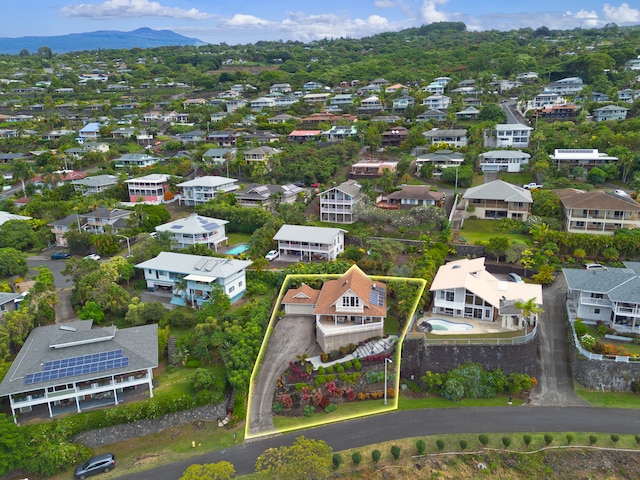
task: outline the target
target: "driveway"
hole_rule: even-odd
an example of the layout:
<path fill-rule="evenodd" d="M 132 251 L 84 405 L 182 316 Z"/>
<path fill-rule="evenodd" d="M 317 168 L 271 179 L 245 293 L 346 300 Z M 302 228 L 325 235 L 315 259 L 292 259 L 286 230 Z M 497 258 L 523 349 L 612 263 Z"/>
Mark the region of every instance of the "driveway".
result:
<path fill-rule="evenodd" d="M 273 396 L 277 378 L 285 371 L 291 361 L 296 361 L 296 356 L 305 353 L 309 356 L 315 356 L 321 353 L 320 347 L 316 342 L 314 317 L 310 315 L 286 315 L 278 321 L 270 337 L 260 371 L 253 385 L 250 409 L 248 413 L 249 431 L 249 436 L 263 435 L 270 433 L 277 433 L 273 425 L 272 410 Z"/>
<path fill-rule="evenodd" d="M 77 316 L 70 302 L 71 292 L 73 285 L 68 277 L 62 274 L 62 270 L 66 267 L 66 260 L 50 260 L 51 251 L 47 251 L 42 254 L 28 257 L 27 260 L 29 269 L 33 271 L 34 278 L 37 274 L 36 269 L 41 266 L 45 266 L 49 268 L 54 278 L 54 284 L 58 297 L 59 301 L 55 308 L 56 312 L 56 323 L 62 323 L 77 319 Z"/>
<path fill-rule="evenodd" d="M 574 388 L 574 384 L 570 366 L 569 347 L 567 340 L 568 323 L 566 317 L 565 301 L 567 288 L 566 282 L 563 275 L 560 275 L 554 284 L 543 289 L 544 312 L 541 316 L 539 324 L 538 371 L 538 385 L 532 392 L 527 403 L 530 406 L 588 406 L 589 403 L 577 397 Z"/>

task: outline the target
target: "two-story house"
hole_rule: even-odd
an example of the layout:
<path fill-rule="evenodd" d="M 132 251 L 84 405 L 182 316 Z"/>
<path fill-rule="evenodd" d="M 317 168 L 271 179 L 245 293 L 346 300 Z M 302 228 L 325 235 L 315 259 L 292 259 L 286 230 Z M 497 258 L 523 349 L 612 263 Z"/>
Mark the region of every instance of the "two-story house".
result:
<path fill-rule="evenodd" d="M 281 260 L 291 259 L 303 261 L 321 260 L 322 261 L 331 261 L 336 259 L 338 255 L 344 251 L 344 236 L 345 230 L 337 228 L 291 225 L 284 224 L 279 230 L 273 238 L 278 244 L 278 250 Z"/>
<path fill-rule="evenodd" d="M 154 290 L 158 288 L 170 290 L 174 293 L 170 303 L 180 305 L 199 305 L 211 299 L 210 293 L 217 285 L 230 299 L 232 304 L 242 298 L 246 289 L 246 268 L 251 265 L 252 261 L 194 255 L 170 252 L 162 252 L 154 258 L 136 265 L 134 267 L 143 270 L 148 289 Z"/>
<path fill-rule="evenodd" d="M 409 210 L 416 207 L 423 206 L 433 206 L 442 207 L 446 196 L 443 192 L 439 192 L 427 185 L 403 185 L 402 188 L 386 195 L 382 194 L 376 199 L 376 207 L 391 210 Z"/>
<path fill-rule="evenodd" d="M 131 166 L 135 167 L 142 168 L 154 165 L 160 161 L 160 159 L 151 155 L 145 153 L 143 154 L 138 153 L 136 154 L 127 153 L 114 160 L 115 167 L 120 168 Z"/>
<path fill-rule="evenodd" d="M 234 191 L 240 187 L 237 184 L 238 180 L 231 178 L 219 176 L 204 176 L 198 177 L 191 180 L 177 184 L 182 191 L 178 200 L 188 206 L 193 206 L 206 203 L 210 200 L 214 199 L 217 195 Z"/>
<path fill-rule="evenodd" d="M 327 141 L 332 142 L 344 141 L 347 137 L 351 137 L 356 136 L 358 132 L 355 126 L 340 126 L 334 125 L 328 130 L 321 133 L 322 138 Z"/>
<path fill-rule="evenodd" d="M 226 235 L 225 226 L 229 221 L 202 216 L 195 213 L 193 213 L 187 217 L 181 218 L 171 222 L 154 227 L 157 232 L 169 232 L 171 236 L 172 244 L 179 248 L 188 248 L 193 245 L 205 245 L 208 249 L 213 249 L 217 252 L 219 245 L 223 244 L 228 245 L 228 238 Z"/>
<path fill-rule="evenodd" d="M 498 124 L 492 129 L 487 129 L 483 131 L 484 139 L 484 146 L 487 148 L 525 148 L 529 147 L 530 133 L 534 128 L 521 124 Z"/>
<path fill-rule="evenodd" d="M 355 206 L 363 200 L 362 187 L 356 180 L 349 180 L 322 192 L 319 194 L 320 200 L 320 208 L 319 217 L 320 221 L 325 222 L 348 224 L 354 223 L 356 220 L 354 213 Z"/>
<path fill-rule="evenodd" d="M 516 173 L 522 171 L 523 167 L 527 165 L 531 156 L 527 153 L 517 150 L 493 150 L 479 154 L 479 162 L 483 172 L 511 172 Z"/>
<path fill-rule="evenodd" d="M 169 175 L 163 174 L 151 174 L 141 177 L 125 180 L 127 184 L 129 193 L 129 202 L 134 203 L 141 202 L 153 204 L 160 204 L 165 202 L 165 196 L 169 190 Z"/>
<path fill-rule="evenodd" d="M 439 144 L 444 143 L 456 148 L 461 148 L 467 146 L 468 141 L 466 129 L 433 129 L 423 133 L 424 136 L 428 143 L 433 144 Z"/>
<path fill-rule="evenodd" d="M 587 233 L 613 235 L 615 231 L 621 228 L 634 229 L 640 227 L 640 204 L 629 197 L 622 197 L 613 193 L 597 190 L 587 192 L 571 188 L 556 190 L 561 204 L 565 229 L 572 233 Z"/>
<path fill-rule="evenodd" d="M 119 230 L 127 228 L 127 221 L 134 211 L 115 208 L 111 209 L 103 207 L 100 207 L 83 215 L 83 221 L 82 229 L 90 233 L 95 234 L 111 233 L 116 234 Z"/>
<path fill-rule="evenodd" d="M 422 154 L 416 157 L 415 163 L 416 167 L 416 174 L 420 175 L 421 170 L 424 165 L 432 165 L 434 170 L 433 174 L 437 176 L 441 175 L 441 171 L 446 168 L 457 168 L 461 166 L 464 161 L 464 156 L 463 154 L 446 149 L 434 151 Z"/>
<path fill-rule="evenodd" d="M 260 162 L 268 164 L 270 159 L 276 155 L 281 154 L 282 150 L 267 146 L 262 146 L 248 150 L 243 153 L 243 157 L 245 162 L 249 163 L 254 162 Z"/>
<path fill-rule="evenodd" d="M 299 196 L 304 193 L 304 189 L 293 184 L 283 185 L 248 184 L 243 188 L 235 192 L 235 196 L 237 204 L 245 207 L 257 207 L 274 211 L 277 204 L 291 204 L 295 202 Z"/>
<path fill-rule="evenodd" d="M 81 192 L 83 196 L 89 196 L 100 193 L 118 184 L 118 177 L 114 175 L 95 175 L 97 176 L 85 177 L 86 178 L 71 181 L 75 191 Z"/>
<path fill-rule="evenodd" d="M 422 105 L 426 106 L 428 109 L 441 110 L 446 111 L 451 103 L 451 98 L 445 95 L 432 95 L 424 99 L 423 100 Z"/>
<path fill-rule="evenodd" d="M 570 149 L 555 149 L 554 154 L 550 155 L 550 159 L 554 161 L 557 168 L 565 167 L 571 170 L 576 167 L 581 167 L 588 171 L 594 167 L 602 167 L 609 163 L 614 163 L 618 162 L 618 158 L 605 153 L 601 153 L 596 149 L 572 148 Z"/>
<path fill-rule="evenodd" d="M 614 121 L 625 120 L 628 114 L 629 108 L 619 106 L 611 104 L 602 107 L 596 108 L 592 111 L 595 122 L 608 121 Z"/>
<path fill-rule="evenodd" d="M 531 209 L 533 202 L 530 191 L 518 186 L 500 180 L 496 180 L 474 187 L 470 188 L 463 194 L 463 203 L 466 210 L 473 206 L 474 213 L 478 218 L 485 219 L 493 219 L 508 218 L 522 221 L 526 221 L 531 213 Z"/>
<path fill-rule="evenodd" d="M 407 139 L 408 133 L 407 127 L 397 126 L 385 131 L 381 135 L 383 148 L 394 147 L 398 147 Z"/>

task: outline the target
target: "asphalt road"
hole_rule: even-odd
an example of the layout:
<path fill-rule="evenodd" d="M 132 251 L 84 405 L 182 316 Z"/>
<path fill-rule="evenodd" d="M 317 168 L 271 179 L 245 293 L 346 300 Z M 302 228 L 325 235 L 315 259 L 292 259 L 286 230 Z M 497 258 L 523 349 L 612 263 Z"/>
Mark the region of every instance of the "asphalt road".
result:
<path fill-rule="evenodd" d="M 28 265 L 29 269 L 35 269 L 41 266 L 45 266 L 50 269 L 54 277 L 54 285 L 58 294 L 59 303 L 56 306 L 56 323 L 62 323 L 78 318 L 70 303 L 71 290 L 73 285 L 70 281 L 62 272 L 65 268 L 66 264 L 66 260 L 51 260 L 50 255 L 55 250 L 48 250 L 39 255 L 28 257 Z"/>
<path fill-rule="evenodd" d="M 571 431 L 581 431 L 601 433 L 635 434 L 640 432 L 640 416 L 635 411 L 586 407 L 483 407 L 485 408 L 436 409 L 414 410 L 397 412 L 339 423 L 251 442 L 235 446 L 225 450 L 205 454 L 186 461 L 174 463 L 146 471 L 127 474 L 119 478 L 138 480 L 174 480 L 180 477 L 186 468 L 192 464 L 215 463 L 223 460 L 231 462 L 235 467 L 238 475 L 253 473 L 257 457 L 267 448 L 290 444 L 300 435 L 325 441 L 335 450 L 363 447 L 371 444 L 414 436 L 463 433 L 538 432 L 549 433 Z"/>

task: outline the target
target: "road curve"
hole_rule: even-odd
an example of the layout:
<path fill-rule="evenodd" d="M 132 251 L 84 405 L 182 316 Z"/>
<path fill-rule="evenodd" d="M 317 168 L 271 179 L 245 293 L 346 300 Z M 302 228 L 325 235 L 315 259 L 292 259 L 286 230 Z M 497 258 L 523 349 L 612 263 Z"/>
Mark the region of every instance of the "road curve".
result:
<path fill-rule="evenodd" d="M 253 472 L 257 457 L 267 448 L 291 444 L 298 435 L 326 441 L 335 451 L 366 446 L 376 443 L 409 437 L 463 433 L 538 432 L 585 432 L 631 434 L 640 433 L 640 416 L 635 410 L 605 409 L 589 407 L 477 407 L 471 408 L 432 409 L 402 411 L 348 421 L 264 439 L 205 454 L 188 460 L 158 467 L 147 471 L 128 474 L 118 478 L 137 480 L 174 480 L 180 477 L 186 468 L 192 464 L 214 463 L 224 460 L 234 464 L 238 476 Z"/>

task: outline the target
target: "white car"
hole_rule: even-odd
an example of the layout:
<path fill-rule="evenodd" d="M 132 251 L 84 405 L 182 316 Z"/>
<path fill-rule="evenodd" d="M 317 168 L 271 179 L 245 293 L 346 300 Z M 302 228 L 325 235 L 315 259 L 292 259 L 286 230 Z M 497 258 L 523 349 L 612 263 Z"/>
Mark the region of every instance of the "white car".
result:
<path fill-rule="evenodd" d="M 97 261 L 101 259 L 100 255 L 93 253 L 95 254 L 90 254 L 86 256 L 85 257 L 85 258 L 95 260 Z"/>
<path fill-rule="evenodd" d="M 623 197 L 629 196 L 628 195 L 624 190 L 618 189 L 614 191 L 615 195 Z"/>
<path fill-rule="evenodd" d="M 271 250 L 265 255 L 265 260 L 266 258 L 269 262 L 270 261 L 274 260 L 279 257 L 279 251 L 277 250 Z"/>

